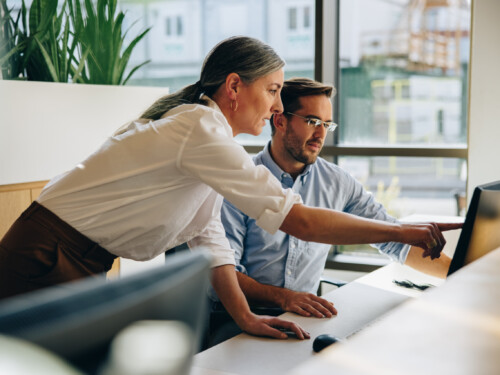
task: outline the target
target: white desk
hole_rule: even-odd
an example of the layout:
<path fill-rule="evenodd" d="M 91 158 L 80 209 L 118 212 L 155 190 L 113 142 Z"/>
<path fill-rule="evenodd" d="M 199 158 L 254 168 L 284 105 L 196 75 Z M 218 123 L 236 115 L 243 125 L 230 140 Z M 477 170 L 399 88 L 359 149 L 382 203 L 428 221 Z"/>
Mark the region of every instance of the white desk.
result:
<path fill-rule="evenodd" d="M 279 374 L 288 373 L 296 375 L 341 374 L 408 374 L 499 375 L 500 368 L 500 248 L 458 271 L 439 287 L 430 290 L 396 308 L 388 315 L 354 336 L 344 343 L 337 343 L 317 354 L 312 351 L 312 340 L 299 341 L 293 340 L 280 341 L 254 337 L 243 334 L 196 355 L 191 375 Z M 396 264 L 391 264 L 361 280 L 381 282 L 384 277 L 390 277 L 408 270 Z M 303 318 L 287 313 L 283 317 L 300 323 L 315 336 L 324 321 L 312 318 Z"/>
<path fill-rule="evenodd" d="M 423 294 L 421 298 L 415 299 L 397 308 L 389 318 L 369 327 L 344 344 L 328 347 L 316 357 L 302 364 L 290 373 L 295 375 L 342 374 L 410 374 L 496 375 L 500 373 L 500 250 L 499 248 L 453 274 L 442 286 Z"/>
<path fill-rule="evenodd" d="M 334 290 L 323 297 L 332 300 L 339 311 L 339 317 L 321 319 L 303 317 L 290 313 L 285 313 L 280 317 L 298 323 L 311 334 L 311 339 L 302 341 L 294 339 L 280 340 L 250 336 L 246 334 L 241 334 L 218 345 L 196 355 L 194 361 L 191 375 L 223 375 L 227 374 L 250 375 L 270 375 L 283 374 L 318 355 L 312 351 L 313 338 L 328 331 L 345 310 L 342 306 L 346 303 L 347 296 L 340 300 Z M 407 267 L 393 263 L 355 281 L 372 285 L 385 285 L 385 289 L 391 289 L 410 296 L 423 294 L 418 291 L 395 286 L 391 281 L 395 278 L 411 278 L 413 282 L 431 283 L 438 286 L 443 280 L 421 274 Z M 363 303 L 376 303 L 376 301 L 359 301 L 359 308 L 363 308 Z M 352 301 L 349 301 L 349 307 L 353 307 Z"/>

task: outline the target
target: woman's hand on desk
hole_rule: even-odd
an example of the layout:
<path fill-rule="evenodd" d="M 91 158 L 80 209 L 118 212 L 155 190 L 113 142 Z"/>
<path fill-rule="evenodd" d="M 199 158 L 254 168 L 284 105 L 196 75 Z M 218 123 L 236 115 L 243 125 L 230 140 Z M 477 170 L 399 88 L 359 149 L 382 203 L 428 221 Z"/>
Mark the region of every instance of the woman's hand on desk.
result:
<path fill-rule="evenodd" d="M 310 334 L 295 323 L 271 316 L 258 315 L 251 313 L 242 321 L 238 324 L 241 329 L 247 333 L 258 336 L 265 336 L 280 339 L 284 339 L 288 338 L 286 331 L 292 332 L 295 337 L 302 340 L 310 338 Z"/>
<path fill-rule="evenodd" d="M 240 328 L 247 333 L 258 336 L 266 336 L 285 340 L 288 336 L 284 331 L 292 332 L 299 339 L 306 339 L 311 338 L 309 334 L 295 323 L 275 317 L 256 315 L 250 309 L 245 296 L 239 286 L 234 265 L 223 265 L 212 269 L 212 284 L 220 300 L 228 312 Z"/>

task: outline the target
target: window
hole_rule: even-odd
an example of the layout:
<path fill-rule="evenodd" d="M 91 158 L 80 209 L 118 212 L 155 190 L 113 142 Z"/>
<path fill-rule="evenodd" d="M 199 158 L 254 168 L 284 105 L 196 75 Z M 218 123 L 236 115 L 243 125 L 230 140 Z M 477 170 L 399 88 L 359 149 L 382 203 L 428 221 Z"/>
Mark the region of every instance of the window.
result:
<path fill-rule="evenodd" d="M 310 28 L 312 24 L 311 15 L 311 7 L 307 6 L 308 7 L 304 7 L 304 14 L 303 18 L 304 24 L 304 28 Z"/>
<path fill-rule="evenodd" d="M 183 35 L 183 20 L 181 16 L 177 16 L 176 19 L 177 31 L 177 35 L 179 36 Z"/>
<path fill-rule="evenodd" d="M 294 8 L 289 8 L 288 13 L 289 17 L 288 18 L 288 26 L 289 30 L 296 30 L 297 28 L 297 8 L 293 7 Z"/>
<path fill-rule="evenodd" d="M 408 0 L 387 1 L 379 0 L 338 0 L 338 29 L 337 61 L 331 61 L 337 68 L 336 117 L 339 127 L 327 151 L 330 158 L 357 178 L 395 216 L 400 218 L 416 214 L 439 215 L 456 215 L 461 212 L 458 201 L 465 191 L 467 172 L 467 85 L 469 41 L 470 7 L 469 2 L 431 2 Z M 339 246 L 334 249 L 334 254 L 348 254 L 377 256 L 377 251 L 368 246 Z"/>
<path fill-rule="evenodd" d="M 295 6 L 288 8 L 288 31 L 302 31 L 311 28 L 313 24 L 312 18 L 312 14 L 311 10 L 312 6 L 307 4 L 309 2 L 304 2 L 305 6 L 299 7 Z"/>
<path fill-rule="evenodd" d="M 179 37 L 183 35 L 183 20 L 182 16 L 169 16 L 165 18 L 166 29 L 166 33 L 165 34 L 169 37 Z"/>
<path fill-rule="evenodd" d="M 183 18 L 180 16 L 177 16 L 173 17 L 169 17 L 165 18 L 166 30 L 165 34 L 169 37 L 178 37 L 183 35 Z"/>
<path fill-rule="evenodd" d="M 315 0 L 241 0 L 234 2 L 219 0 L 153 0 L 146 2 L 142 0 L 120 0 L 119 5 L 121 10 L 126 12 L 127 27 L 131 28 L 127 35 L 130 39 L 148 27 L 152 28 L 132 53 L 130 66 L 149 60 L 152 60 L 135 73 L 128 84 L 132 85 L 165 86 L 172 92 L 198 80 L 204 57 L 216 43 L 227 37 L 235 35 L 245 35 L 257 38 L 271 45 L 286 62 L 285 77 L 298 76 L 314 77 L 315 40 L 314 31 L 314 18 Z M 241 140 L 243 144 L 264 145 L 271 135 L 268 128 L 266 133 L 257 139 L 251 135 Z M 288 33 L 292 27 L 296 33 Z"/>
<path fill-rule="evenodd" d="M 172 20 L 169 16 L 167 19 L 166 17 L 166 35 L 168 36 L 172 35 L 172 28 L 171 23 L 172 25 Z"/>

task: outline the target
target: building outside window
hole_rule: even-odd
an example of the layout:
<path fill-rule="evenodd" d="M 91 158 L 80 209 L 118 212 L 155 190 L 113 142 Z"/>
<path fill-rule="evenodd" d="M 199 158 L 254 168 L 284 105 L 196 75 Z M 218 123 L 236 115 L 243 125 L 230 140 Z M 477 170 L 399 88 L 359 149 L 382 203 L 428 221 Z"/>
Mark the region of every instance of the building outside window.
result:
<path fill-rule="evenodd" d="M 435 215 L 456 215 L 464 212 L 458 205 L 460 196 L 465 193 L 467 170 L 466 160 L 467 140 L 467 79 L 469 60 L 470 3 L 466 1 L 382 0 L 340 0 L 338 11 L 338 109 L 337 115 L 339 126 L 334 141 L 333 160 L 353 175 L 387 207 L 390 213 L 398 217 L 406 217 L 414 214 Z M 339 246 L 335 250 L 337 254 L 378 254 L 371 247 Z"/>
<path fill-rule="evenodd" d="M 314 14 L 315 0 L 237 0 L 228 2 L 223 0 L 119 0 L 120 9 L 127 13 L 125 27 L 131 28 L 128 34 L 130 38 L 148 27 L 152 28 L 132 56 L 131 65 L 150 59 L 152 61 L 136 72 L 129 85 L 149 85 L 169 87 L 170 91 L 174 91 L 198 79 L 203 59 L 213 46 L 224 38 L 235 35 L 245 35 L 261 39 L 274 47 L 286 62 L 285 73 L 287 77 L 296 76 L 314 77 Z M 248 143 L 264 145 L 269 136 L 268 132 L 264 138 L 255 140 L 247 139 Z"/>

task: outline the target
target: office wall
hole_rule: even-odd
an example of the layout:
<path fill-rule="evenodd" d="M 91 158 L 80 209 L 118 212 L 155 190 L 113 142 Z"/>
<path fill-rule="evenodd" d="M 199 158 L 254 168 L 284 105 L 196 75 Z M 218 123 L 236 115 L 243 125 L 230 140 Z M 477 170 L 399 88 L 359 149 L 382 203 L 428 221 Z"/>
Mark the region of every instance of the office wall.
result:
<path fill-rule="evenodd" d="M 158 98 L 169 91 L 165 88 L 66 84 L 39 82 L 9 81 L 0 80 L 0 185 L 23 183 L 27 182 L 47 180 L 71 168 L 93 152 L 115 130 L 128 121 L 135 119 L 138 115 Z"/>
<path fill-rule="evenodd" d="M 123 124 L 138 117 L 147 107 L 160 97 L 168 93 L 168 88 L 150 87 L 134 87 L 66 84 L 39 82 L 9 81 L 0 80 L 0 239 L 24 209 L 37 197 L 47 180 L 71 168 L 89 155 L 102 144 L 105 139 Z M 115 262 L 114 268 L 108 273 L 108 277 L 116 277 L 119 263 Z M 135 264 L 130 260 L 126 265 L 126 270 Z"/>
<path fill-rule="evenodd" d="M 468 197 L 471 198 L 472 192 L 476 185 L 500 179 L 500 68 L 500 23 L 498 19 L 500 12 L 500 0 L 473 0 L 473 5 L 470 82 L 469 130 Z"/>

